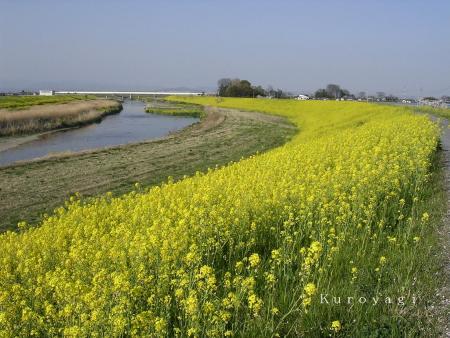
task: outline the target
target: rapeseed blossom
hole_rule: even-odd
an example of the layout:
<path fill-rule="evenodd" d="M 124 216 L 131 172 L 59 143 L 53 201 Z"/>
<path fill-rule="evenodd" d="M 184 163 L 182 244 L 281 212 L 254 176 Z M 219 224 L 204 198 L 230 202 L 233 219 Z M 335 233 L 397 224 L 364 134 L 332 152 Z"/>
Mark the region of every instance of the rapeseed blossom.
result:
<path fill-rule="evenodd" d="M 276 336 L 288 332 L 305 333 L 312 324 L 327 330 L 331 318 L 341 318 L 347 328 L 352 324 L 344 318 L 319 307 L 320 293 L 338 283 L 354 290 L 375 288 L 389 267 L 386 250 L 402 250 L 403 240 L 420 244 L 418 236 L 400 236 L 392 234 L 397 228 L 413 226 L 406 219 L 413 216 L 409 201 L 419 203 L 438 138 L 438 127 L 424 116 L 413 116 L 401 108 L 341 102 L 298 102 L 291 100 L 226 100 L 217 103 L 214 98 L 199 98 L 200 103 L 265 112 L 286 117 L 300 130 L 297 136 L 282 147 L 175 182 L 171 179 L 162 185 L 148 189 L 138 186 L 134 192 L 116 198 L 109 194 L 88 201 L 77 196 L 46 218 L 35 229 L 21 223 L 21 232 L 0 235 L 0 336 L 188 336 L 192 337 L 246 335 Z M 331 330 L 341 331 L 341 321 L 332 321 Z M 429 214 L 423 213 L 422 224 L 429 222 Z"/>
<path fill-rule="evenodd" d="M 336 332 L 340 331 L 342 327 L 340 321 L 338 320 L 336 320 L 332 322 L 330 327 L 332 331 Z"/>

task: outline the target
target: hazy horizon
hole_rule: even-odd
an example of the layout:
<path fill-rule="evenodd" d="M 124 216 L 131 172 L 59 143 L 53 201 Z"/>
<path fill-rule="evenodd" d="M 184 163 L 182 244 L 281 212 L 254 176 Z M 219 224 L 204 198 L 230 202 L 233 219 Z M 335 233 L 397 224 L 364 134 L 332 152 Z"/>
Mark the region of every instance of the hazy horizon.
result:
<path fill-rule="evenodd" d="M 309 93 L 330 83 L 336 83 L 353 92 L 365 91 L 372 94 L 378 91 L 401 96 L 450 95 L 450 45 L 448 41 L 450 30 L 450 2 L 442 0 L 429 2 L 417 1 L 404 2 L 380 1 L 361 2 L 355 1 L 331 2 L 284 1 L 278 3 L 266 1 L 232 1 L 212 3 L 205 0 L 198 0 L 187 3 L 155 1 L 78 1 L 73 3 L 44 0 L 40 2 L 0 0 L 0 91 L 52 89 L 61 90 L 130 90 L 181 89 L 213 90 L 219 78 L 226 77 L 246 79 L 257 85 L 270 86 L 294 92 Z"/>

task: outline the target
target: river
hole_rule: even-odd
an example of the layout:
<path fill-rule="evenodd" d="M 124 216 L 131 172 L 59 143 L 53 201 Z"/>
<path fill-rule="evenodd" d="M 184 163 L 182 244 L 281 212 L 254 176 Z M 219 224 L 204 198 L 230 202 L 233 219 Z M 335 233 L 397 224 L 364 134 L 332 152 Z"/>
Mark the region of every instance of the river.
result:
<path fill-rule="evenodd" d="M 8 165 L 18 161 L 23 161 L 35 159 L 63 153 L 69 153 L 114 146 L 154 139 L 163 137 L 174 131 L 179 130 L 199 120 L 198 118 L 188 117 L 179 117 L 145 113 L 145 103 L 138 101 L 125 101 L 123 104 L 123 110 L 117 114 L 106 116 L 101 122 L 78 128 L 65 130 L 44 134 L 33 140 L 0 152 L 0 166 Z"/>

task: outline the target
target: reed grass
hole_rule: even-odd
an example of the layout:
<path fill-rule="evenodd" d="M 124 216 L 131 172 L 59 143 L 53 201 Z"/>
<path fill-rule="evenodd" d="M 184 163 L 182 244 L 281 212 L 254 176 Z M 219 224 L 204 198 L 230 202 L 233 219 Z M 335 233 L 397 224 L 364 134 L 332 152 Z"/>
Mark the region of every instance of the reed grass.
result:
<path fill-rule="evenodd" d="M 95 100 L 71 102 L 63 104 L 49 104 L 32 106 L 26 109 L 16 110 L 0 109 L 0 136 L 9 136 L 33 133 L 62 128 L 73 127 L 78 126 L 97 121 L 109 114 L 115 113 L 121 110 L 121 103 L 111 100 L 100 100 Z"/>

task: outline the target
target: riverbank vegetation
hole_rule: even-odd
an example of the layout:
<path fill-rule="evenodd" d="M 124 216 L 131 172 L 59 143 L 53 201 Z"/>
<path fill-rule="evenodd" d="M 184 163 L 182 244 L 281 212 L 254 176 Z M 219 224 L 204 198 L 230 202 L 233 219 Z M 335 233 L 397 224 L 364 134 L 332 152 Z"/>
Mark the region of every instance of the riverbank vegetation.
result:
<path fill-rule="evenodd" d="M 2 234 L 0 258 L 0 328 L 3 335 L 63 335 L 74 336 L 107 335 L 219 337 L 224 336 L 263 337 L 277 336 L 308 337 L 339 336 L 434 336 L 433 326 L 425 308 L 433 301 L 434 266 L 433 253 L 436 209 L 429 189 L 434 186 L 433 166 L 438 138 L 438 127 L 424 116 L 414 116 L 404 108 L 342 102 L 305 102 L 240 99 L 190 98 L 186 102 L 271 113 L 288 118 L 300 128 L 300 133 L 285 146 L 178 182 L 169 179 L 167 183 L 149 190 L 136 185 L 135 191 L 116 199 L 109 194 L 94 200 L 73 199 L 35 229 L 21 223 L 22 232 Z"/>
<path fill-rule="evenodd" d="M 171 101 L 171 102 L 164 100 L 151 98 L 146 101 L 147 103 L 145 111 L 149 113 L 165 115 L 176 116 L 183 116 L 196 117 L 200 118 L 204 116 L 204 107 L 200 105 L 193 104 L 189 104 L 182 102 Z"/>
<path fill-rule="evenodd" d="M 57 95 L 53 96 L 0 96 L 0 109 L 22 109 L 33 106 L 46 104 L 65 103 L 73 101 L 80 100 L 95 99 L 95 96 L 89 95 Z"/>
<path fill-rule="evenodd" d="M 78 126 L 98 121 L 106 115 L 119 112 L 121 109 L 121 105 L 118 101 L 100 99 L 94 100 L 85 100 L 71 99 L 71 97 L 62 97 L 54 96 L 57 100 L 50 103 L 44 100 L 35 102 L 31 105 L 31 101 L 24 101 L 22 105 L 18 105 L 19 109 L 12 109 L 12 103 L 6 104 L 9 108 L 0 109 L 0 136 L 6 136 L 27 134 Z M 25 106 L 25 103 L 30 104 L 30 106 Z M 34 97 L 29 98 L 34 100 Z"/>

